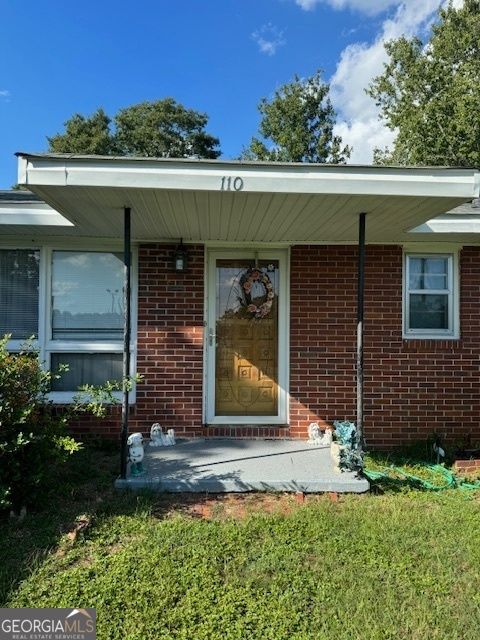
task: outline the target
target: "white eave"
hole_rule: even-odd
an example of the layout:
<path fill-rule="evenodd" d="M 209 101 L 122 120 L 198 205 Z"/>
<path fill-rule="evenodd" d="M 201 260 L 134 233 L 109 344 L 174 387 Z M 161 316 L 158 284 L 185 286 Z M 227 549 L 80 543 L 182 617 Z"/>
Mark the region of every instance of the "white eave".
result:
<path fill-rule="evenodd" d="M 0 228 L 3 233 L 8 232 L 10 227 L 13 232 L 17 231 L 16 226 L 37 227 L 59 227 L 63 228 L 74 227 L 73 223 L 68 220 L 44 202 L 35 201 L 29 202 L 2 201 L 0 204 Z"/>
<path fill-rule="evenodd" d="M 366 166 L 228 162 L 222 161 L 119 158 L 89 156 L 19 153 L 19 181 L 75 225 L 66 235 L 117 238 L 122 236 L 121 215 L 125 206 L 132 208 L 132 237 L 138 241 L 164 241 L 183 237 L 184 241 L 300 243 L 313 242 L 352 242 L 356 240 L 358 213 L 367 212 L 367 241 L 372 242 L 401 242 L 412 238 L 408 231 L 479 195 L 479 173 L 474 169 L 379 167 Z"/>

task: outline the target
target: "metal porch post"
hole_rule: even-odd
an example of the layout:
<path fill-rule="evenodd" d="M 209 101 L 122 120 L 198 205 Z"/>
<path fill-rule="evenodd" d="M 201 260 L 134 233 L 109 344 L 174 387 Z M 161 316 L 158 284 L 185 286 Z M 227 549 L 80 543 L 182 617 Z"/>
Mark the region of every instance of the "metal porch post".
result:
<path fill-rule="evenodd" d="M 121 431 L 121 448 L 120 477 L 125 480 L 127 472 L 127 446 L 128 432 L 129 410 L 129 386 L 126 381 L 130 375 L 130 349 L 131 327 L 131 211 L 130 207 L 124 207 L 124 282 L 123 286 L 124 292 L 124 325 L 123 358 L 123 389 L 122 408 Z"/>
<path fill-rule="evenodd" d="M 356 361 L 356 380 L 357 402 L 356 412 L 357 444 L 357 449 L 362 452 L 364 437 L 364 393 L 363 348 L 364 326 L 364 295 L 365 273 L 365 231 L 366 213 L 362 212 L 359 216 L 358 257 L 358 274 L 357 297 L 357 338 Z"/>

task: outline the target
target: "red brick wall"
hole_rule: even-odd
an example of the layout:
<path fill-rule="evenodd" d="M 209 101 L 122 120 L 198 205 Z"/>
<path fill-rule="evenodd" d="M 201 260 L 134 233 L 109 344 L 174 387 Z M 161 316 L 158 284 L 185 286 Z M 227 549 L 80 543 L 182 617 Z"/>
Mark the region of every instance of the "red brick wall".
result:
<path fill-rule="evenodd" d="M 204 246 L 188 246 L 188 272 L 176 273 L 172 269 L 174 247 L 162 245 L 140 246 L 139 253 L 138 329 L 137 369 L 144 379 L 137 389 L 137 404 L 132 426 L 138 425 L 139 429 L 145 431 L 155 422 L 192 435 L 202 433 L 203 328 L 204 316 Z"/>
<path fill-rule="evenodd" d="M 189 247 L 189 268 L 186 274 L 176 274 L 171 268 L 174 247 L 159 244 L 142 246 L 139 252 L 139 299 L 137 368 L 145 380 L 137 388 L 137 403 L 132 413 L 131 429 L 147 432 L 154 421 L 187 434 L 281 437 L 285 436 L 304 437 L 310 421 L 330 422 L 336 419 L 355 419 L 356 246 L 311 246 L 293 247 L 291 252 L 290 429 L 275 427 L 202 427 L 202 408 L 204 289 L 204 251 L 202 246 Z M 473 440 L 480 440 L 480 357 L 480 248 L 466 247 L 461 254 L 461 341 L 402 340 L 402 248 L 389 246 L 368 246 L 366 259 L 365 334 L 365 428 L 368 445 L 384 448 L 424 438 L 436 431 L 452 440 L 470 435 Z M 119 415 L 102 422 L 81 420 L 82 429 L 109 435 L 119 434 Z"/>
<path fill-rule="evenodd" d="M 465 247 L 461 253 L 461 340 L 402 340 L 402 247 L 368 246 L 366 257 L 365 325 L 365 431 L 368 445 L 386 448 L 410 441 L 424 439 L 435 431 L 450 440 L 459 440 L 465 437 L 480 441 L 480 304 L 480 247 Z M 355 419 L 355 331 L 356 309 L 356 248 L 345 246 L 293 247 L 291 261 L 291 435 L 302 435 L 311 420 Z"/>

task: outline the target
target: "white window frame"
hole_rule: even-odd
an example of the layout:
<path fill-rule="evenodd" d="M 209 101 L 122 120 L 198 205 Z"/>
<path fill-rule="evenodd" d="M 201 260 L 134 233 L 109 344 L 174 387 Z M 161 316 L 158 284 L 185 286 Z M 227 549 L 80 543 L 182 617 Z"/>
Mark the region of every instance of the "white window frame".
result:
<path fill-rule="evenodd" d="M 114 341 L 72 340 L 52 340 L 51 312 L 52 302 L 51 288 L 52 266 L 52 255 L 54 251 L 64 251 L 93 252 L 102 253 L 106 252 L 121 253 L 123 247 L 93 243 L 89 246 L 77 243 L 58 242 L 42 245 L 19 242 L 0 245 L 0 249 L 38 250 L 40 254 L 39 274 L 38 325 L 38 339 L 31 343 L 39 352 L 39 356 L 43 367 L 48 370 L 50 366 L 50 358 L 52 353 L 123 353 L 123 339 Z M 138 246 L 132 246 L 132 263 L 131 340 L 130 375 L 134 375 L 136 368 L 136 361 L 138 290 Z M 48 399 L 55 404 L 70 404 L 77 392 L 53 391 L 48 394 Z M 10 340 L 7 346 L 9 351 L 16 352 L 20 351 L 26 340 Z M 129 395 L 131 405 L 136 402 L 136 390 L 134 384 Z M 114 392 L 114 396 L 117 400 L 121 400 L 122 392 Z"/>
<path fill-rule="evenodd" d="M 459 290 L 460 286 L 458 248 L 450 250 L 429 250 L 425 251 L 417 250 L 404 250 L 403 261 L 403 339 L 459 339 L 460 335 L 459 308 Z M 448 329 L 429 329 L 409 328 L 410 306 L 410 293 L 435 294 L 448 295 Z M 417 290 L 411 291 L 409 287 L 409 270 L 410 258 L 442 258 L 447 259 L 447 272 L 448 286 L 447 290 Z"/>

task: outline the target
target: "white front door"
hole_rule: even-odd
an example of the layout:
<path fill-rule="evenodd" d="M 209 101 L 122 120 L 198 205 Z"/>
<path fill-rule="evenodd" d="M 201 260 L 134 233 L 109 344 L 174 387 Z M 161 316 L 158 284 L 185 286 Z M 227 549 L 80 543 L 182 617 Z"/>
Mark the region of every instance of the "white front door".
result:
<path fill-rule="evenodd" d="M 288 341 L 287 320 L 287 253 L 283 251 L 256 251 L 246 250 L 224 251 L 211 250 L 208 254 L 207 310 L 206 423 L 211 424 L 287 424 Z"/>

